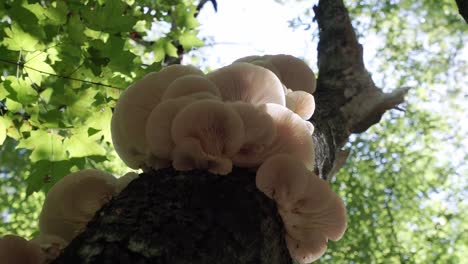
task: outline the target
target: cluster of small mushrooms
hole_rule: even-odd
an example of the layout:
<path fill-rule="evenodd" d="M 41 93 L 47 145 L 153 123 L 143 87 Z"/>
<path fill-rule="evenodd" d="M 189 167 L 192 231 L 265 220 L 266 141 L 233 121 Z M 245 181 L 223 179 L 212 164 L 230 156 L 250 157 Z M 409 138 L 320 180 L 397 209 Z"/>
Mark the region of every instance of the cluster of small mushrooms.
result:
<path fill-rule="evenodd" d="M 57 257 L 60 253 L 80 232 L 84 231 L 87 224 L 98 210 L 114 196 L 116 195 L 127 186 L 129 182 L 138 177 L 138 174 L 130 172 L 119 178 L 117 178 L 110 174 L 94 169 L 88 169 L 69 174 L 52 186 L 48 193 L 44 202 L 42 210 L 39 217 L 39 233 L 36 237 L 29 241 L 21 237 L 14 235 L 7 235 L 0 239 L 0 263 L 9 264 L 45 264 L 49 263 Z"/>
<path fill-rule="evenodd" d="M 342 200 L 332 191 L 327 182 L 315 175 L 313 171 L 315 163 L 314 144 L 312 140 L 313 126 L 309 121 L 315 109 L 314 96 L 316 81 L 313 71 L 300 59 L 287 55 L 247 56 L 229 65 L 206 74 L 193 66 L 173 65 L 147 75 L 124 91 L 116 105 L 111 125 L 114 147 L 121 158 L 130 168 L 148 170 L 172 166 L 177 170 L 204 169 L 216 174 L 226 175 L 232 171 L 233 166 L 257 170 L 256 183 L 259 190 L 275 201 L 286 230 L 285 238 L 291 256 L 300 263 L 310 263 L 325 253 L 328 239 L 337 240 L 344 234 L 346 227 L 346 212 Z M 65 177 L 49 191 L 40 218 L 40 235 L 31 241 L 9 235 L 0 240 L 0 260 L 10 253 L 13 244 L 26 248 L 40 261 L 23 263 L 48 263 L 42 259 L 53 256 L 80 232 L 98 209 L 111 197 L 120 191 L 137 174 L 131 174 L 118 180 L 111 175 L 94 170 L 85 170 Z"/>

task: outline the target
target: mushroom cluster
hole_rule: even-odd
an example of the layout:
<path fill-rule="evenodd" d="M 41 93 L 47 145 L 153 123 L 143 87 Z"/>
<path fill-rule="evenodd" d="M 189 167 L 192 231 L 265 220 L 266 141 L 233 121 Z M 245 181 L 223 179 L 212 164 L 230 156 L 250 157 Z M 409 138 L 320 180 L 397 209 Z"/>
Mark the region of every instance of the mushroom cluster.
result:
<path fill-rule="evenodd" d="M 125 90 L 115 108 L 111 126 L 114 147 L 121 158 L 130 168 L 148 170 L 172 166 L 177 170 L 203 169 L 221 175 L 229 174 L 234 166 L 257 170 L 256 183 L 259 190 L 275 201 L 285 226 L 287 244 L 292 257 L 301 263 L 309 263 L 320 257 L 325 251 L 328 239 L 337 240 L 342 236 L 346 228 L 346 212 L 343 202 L 330 188 L 327 183 L 313 173 L 315 162 L 314 144 L 312 140 L 313 126 L 309 121 L 315 109 L 314 93 L 316 85 L 314 73 L 303 60 L 287 55 L 267 55 L 242 58 L 229 65 L 205 74 L 192 66 L 172 65 L 158 72 L 149 74 Z"/>
<path fill-rule="evenodd" d="M 346 230 L 346 211 L 342 200 L 332 191 L 327 182 L 314 174 L 315 160 L 313 137 L 314 126 L 308 121 L 316 108 L 313 95 L 316 86 L 314 73 L 302 60 L 288 55 L 247 56 L 229 65 L 206 74 L 193 66 L 173 65 L 147 75 L 124 91 L 116 105 L 111 123 L 111 129 L 114 146 L 121 159 L 132 169 L 152 170 L 172 166 L 177 170 L 203 169 L 221 175 L 229 174 L 234 166 L 257 170 L 256 177 L 257 188 L 276 203 L 286 231 L 285 238 L 291 256 L 301 264 L 312 262 L 324 254 L 328 240 L 339 240 Z M 43 264 L 52 261 L 70 241 L 83 230 L 98 209 L 139 175 L 130 173 L 118 179 L 111 175 L 97 170 L 83 170 L 66 176 L 54 185 L 47 194 L 39 220 L 40 234 L 31 241 L 15 236 L 6 236 L 0 240 L 0 259 L 22 259 L 20 263 Z"/>
<path fill-rule="evenodd" d="M 87 224 L 92 218 L 96 212 L 115 195 L 125 188 L 129 182 L 139 176 L 135 173 L 128 173 L 118 179 L 114 176 L 98 170 L 92 169 L 88 169 L 69 174 L 54 184 L 47 194 L 39 218 L 39 235 L 29 241 L 21 237 L 13 235 L 6 235 L 0 239 L 0 263 L 6 263 L 43 264 L 51 263 L 69 243 L 73 239 L 84 230 Z"/>

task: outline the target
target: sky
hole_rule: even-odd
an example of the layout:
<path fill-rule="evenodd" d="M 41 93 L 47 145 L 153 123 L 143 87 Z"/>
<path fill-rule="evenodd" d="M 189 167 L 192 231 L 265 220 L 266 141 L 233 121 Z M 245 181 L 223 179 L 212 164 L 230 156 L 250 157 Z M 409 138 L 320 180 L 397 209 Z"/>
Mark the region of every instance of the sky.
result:
<path fill-rule="evenodd" d="M 303 58 L 314 68 L 316 63 L 316 44 L 312 44 L 312 31 L 296 30 L 290 29 L 288 21 L 302 14 L 306 8 L 311 8 L 311 1 L 306 1 L 283 5 L 271 0 L 220 0 L 218 4 L 218 12 L 215 12 L 211 3 L 207 3 L 201 11 L 198 18 L 200 23 L 200 37 L 211 37 L 214 43 L 200 50 L 206 59 L 205 64 L 215 68 L 227 65 L 239 58 L 250 55 L 277 54 L 288 54 Z"/>

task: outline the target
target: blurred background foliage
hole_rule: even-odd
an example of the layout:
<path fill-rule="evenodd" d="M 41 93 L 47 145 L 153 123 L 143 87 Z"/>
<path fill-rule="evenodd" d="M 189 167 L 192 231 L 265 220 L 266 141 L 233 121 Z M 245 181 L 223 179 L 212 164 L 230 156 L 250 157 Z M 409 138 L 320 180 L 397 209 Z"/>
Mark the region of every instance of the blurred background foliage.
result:
<path fill-rule="evenodd" d="M 412 87 L 403 111 L 395 110 L 387 113 L 381 122 L 363 134 L 354 135 L 346 148 L 351 151 L 347 164 L 334 179 L 332 186 L 345 199 L 349 217 L 349 229 L 342 240 L 329 243 L 329 249 L 319 263 L 461 263 L 468 258 L 468 179 L 468 124 L 468 72 L 467 25 L 458 14 L 454 0 L 361 0 L 347 0 L 346 4 L 360 40 L 364 47 L 366 65 L 377 85 L 386 91 L 408 86 Z M 38 227 L 36 222 L 45 191 L 60 178 L 72 171 L 91 167 L 122 175 L 128 170 L 116 156 L 110 139 L 109 122 L 113 107 L 122 89 L 148 72 L 157 70 L 170 60 L 180 56 L 180 47 L 196 55 L 196 48 L 204 45 L 198 36 L 198 22 L 194 17 L 197 1 L 181 0 L 160 0 L 16 1 L 6 0 L 0 6 L 0 68 L 2 75 L 0 85 L 0 147 L 0 234 L 14 233 L 31 238 Z M 305 30 L 310 32 L 312 46 L 316 46 L 318 31 L 313 19 L 312 7 L 317 1 L 271 0 L 283 4 L 284 8 L 299 3 L 310 3 L 310 7 L 290 21 L 291 30 Z M 36 69 L 56 75 L 43 74 L 32 69 Z M 226 0 L 218 0 L 219 7 Z"/>

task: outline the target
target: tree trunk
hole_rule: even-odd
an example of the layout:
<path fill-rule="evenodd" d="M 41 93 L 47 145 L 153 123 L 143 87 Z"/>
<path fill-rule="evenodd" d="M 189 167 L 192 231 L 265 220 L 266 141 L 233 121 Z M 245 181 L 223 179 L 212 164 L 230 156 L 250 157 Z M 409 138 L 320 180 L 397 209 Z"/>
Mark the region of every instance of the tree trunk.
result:
<path fill-rule="evenodd" d="M 237 168 L 228 176 L 219 176 L 202 171 L 180 172 L 168 169 L 145 173 L 135 180 L 119 195 L 99 211 L 83 233 L 77 237 L 53 263 L 178 263 L 232 263 L 239 264 L 248 263 L 283 264 L 292 263 L 283 236 L 283 226 L 273 203 L 255 188 L 255 172 Z M 376 87 L 364 66 L 362 55 L 362 46 L 358 43 L 342 0 L 321 0 L 314 9 L 320 32 L 318 51 L 319 75 L 316 94 L 316 111 L 311 121 L 315 125 L 314 139 L 316 150 L 316 173 L 324 179 L 330 179 L 344 164 L 347 154 L 341 150 L 351 133 L 360 133 L 379 121 L 384 112 L 402 102 L 406 89 L 385 95 Z"/>

